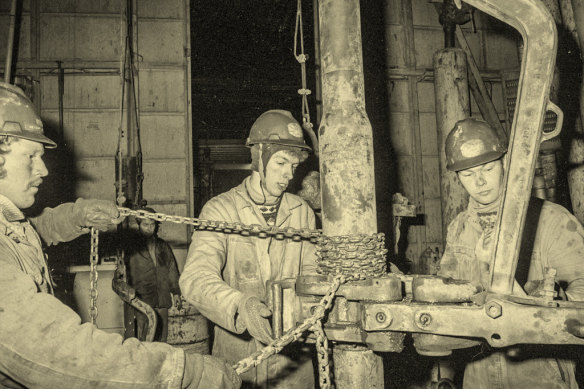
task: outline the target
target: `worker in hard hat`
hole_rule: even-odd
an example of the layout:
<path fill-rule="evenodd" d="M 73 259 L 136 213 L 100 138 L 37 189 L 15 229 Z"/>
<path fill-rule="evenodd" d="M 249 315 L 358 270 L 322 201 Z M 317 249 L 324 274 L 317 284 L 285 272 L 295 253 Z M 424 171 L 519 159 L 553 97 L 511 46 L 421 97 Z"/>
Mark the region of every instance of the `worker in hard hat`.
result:
<path fill-rule="evenodd" d="M 270 322 L 271 310 L 265 303 L 266 281 L 296 278 L 300 273 L 315 273 L 315 246 L 308 241 L 281 240 L 207 231 L 196 231 L 193 236 L 186 263 L 179 282 L 184 298 L 200 310 L 202 314 L 216 324 L 213 350 L 213 354 L 234 363 L 250 355 L 272 341 L 272 332 Z M 309 205 L 299 197 L 286 191 L 298 165 L 307 158 L 310 147 L 305 143 L 300 125 L 287 110 L 270 110 L 259 116 L 251 128 L 246 144 L 251 148 L 252 172 L 240 185 L 211 199 L 202 209 L 200 217 L 206 219 L 281 228 L 315 228 L 315 217 Z M 244 387 L 312 388 L 314 384 L 312 354 L 303 343 L 294 343 L 243 375 Z"/>
<path fill-rule="evenodd" d="M 237 388 L 241 382 L 230 366 L 210 356 L 192 355 L 186 356 L 183 350 L 161 343 L 141 343 L 134 339 L 123 342 L 121 335 L 103 332 L 90 324 L 82 324 L 79 316 L 53 295 L 53 285 L 42 244 L 51 245 L 71 240 L 89 231 L 90 227 L 105 231 L 121 221 L 117 207 L 111 201 L 78 199 L 75 203 L 66 203 L 54 208 L 46 208 L 38 217 L 26 218 L 25 211 L 35 203 L 38 190 L 48 172 L 43 160 L 44 149 L 57 147 L 55 143 L 44 135 L 42 123 L 31 102 L 20 89 L 10 84 L 0 83 L 0 388 L 79 388 L 83 387 L 118 388 Z"/>
<path fill-rule="evenodd" d="M 504 187 L 504 162 L 508 145 L 488 123 L 475 119 L 464 119 L 456 123 L 445 142 L 447 169 L 455 173 L 470 197 L 468 208 L 460 214 L 449 224 L 445 251 L 440 263 L 439 275 L 470 281 L 488 289 L 490 284 L 490 270 L 495 238 L 493 233 Z M 564 287 L 567 300 L 584 301 L 584 229 L 577 219 L 564 208 L 554 203 L 532 197 L 528 209 L 515 280 L 513 294 L 538 296 L 543 283 L 545 268 L 553 268 L 557 271 L 556 282 Z M 463 382 L 465 388 L 491 388 L 498 387 L 521 388 L 576 388 L 573 365 L 570 361 L 551 356 L 544 347 L 521 347 L 510 350 L 489 350 L 484 345 L 480 352 L 466 365 Z"/>

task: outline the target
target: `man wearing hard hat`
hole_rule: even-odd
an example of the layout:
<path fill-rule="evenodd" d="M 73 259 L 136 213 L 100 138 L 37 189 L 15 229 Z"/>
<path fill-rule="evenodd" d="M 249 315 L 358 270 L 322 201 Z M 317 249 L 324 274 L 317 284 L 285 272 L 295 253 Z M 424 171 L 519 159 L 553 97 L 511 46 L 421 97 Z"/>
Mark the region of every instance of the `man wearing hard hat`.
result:
<path fill-rule="evenodd" d="M 123 342 L 121 335 L 103 332 L 89 323 L 82 324 L 79 316 L 53 295 L 53 285 L 41 241 L 48 245 L 69 241 L 89 231 L 90 227 L 105 230 L 121 221 L 117 207 L 110 201 L 80 199 L 73 203 L 66 203 L 54 208 L 47 208 L 37 217 L 28 219 L 23 212 L 34 204 L 37 192 L 48 172 L 43 160 L 44 149 L 57 147 L 55 143 L 44 135 L 42 123 L 31 102 L 20 89 L 12 85 L 0 83 L 0 387 L 9 388 L 239 388 L 240 380 L 230 366 L 212 357 L 193 354 L 186 356 L 183 350 L 161 343 L 140 343 L 135 338 Z"/>
<path fill-rule="evenodd" d="M 447 169 L 455 173 L 470 197 L 468 208 L 457 216 L 448 227 L 446 246 L 440 265 L 439 275 L 470 281 L 488 290 L 490 283 L 490 270 L 494 239 L 493 233 L 501 201 L 504 184 L 504 161 L 508 145 L 488 123 L 475 119 L 465 119 L 456 123 L 445 142 Z M 526 225 L 522 240 L 513 294 L 537 296 L 543 283 L 545 268 L 553 268 L 557 271 L 556 282 L 563 287 L 567 300 L 584 301 L 584 229 L 577 219 L 564 208 L 554 203 L 532 198 L 528 208 Z M 557 358 L 544 347 L 530 346 L 492 350 L 483 345 L 480 350 L 466 366 L 463 383 L 465 388 L 479 389 L 496 388 L 576 388 L 573 365 L 569 361 Z"/>
<path fill-rule="evenodd" d="M 182 295 L 216 325 L 213 354 L 234 363 L 250 355 L 272 341 L 272 333 L 269 319 L 272 311 L 265 305 L 266 281 L 295 278 L 301 273 L 315 273 L 315 246 L 309 241 L 280 240 L 207 231 L 196 231 L 194 235 L 180 280 Z M 298 165 L 307 158 L 310 147 L 306 145 L 300 125 L 287 110 L 270 110 L 260 115 L 253 125 L 246 143 L 251 149 L 252 173 L 238 186 L 211 199 L 202 209 L 200 217 L 205 219 L 282 228 L 315 228 L 315 217 L 309 205 L 299 197 L 286 191 Z M 294 343 L 243 375 L 244 387 L 314 388 L 312 354 L 303 343 Z"/>

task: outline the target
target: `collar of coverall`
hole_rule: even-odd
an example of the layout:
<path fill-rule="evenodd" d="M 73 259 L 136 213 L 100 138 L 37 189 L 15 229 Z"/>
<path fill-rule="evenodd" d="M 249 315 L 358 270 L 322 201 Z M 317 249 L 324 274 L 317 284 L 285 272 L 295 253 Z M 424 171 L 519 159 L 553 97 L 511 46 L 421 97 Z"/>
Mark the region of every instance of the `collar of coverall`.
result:
<path fill-rule="evenodd" d="M 236 205 L 238 210 L 248 207 L 252 207 L 254 203 L 252 199 L 247 195 L 246 185 L 249 186 L 251 185 L 251 176 L 247 176 L 242 183 L 235 188 L 235 189 L 239 196 L 236 196 Z M 291 210 L 298 207 L 302 205 L 302 202 L 295 196 L 290 196 L 285 192 L 282 196 L 280 208 Z"/>
<path fill-rule="evenodd" d="M 25 219 L 25 217 L 21 210 L 9 199 L 6 196 L 0 195 L 0 210 L 5 219 L 9 222 L 13 222 L 20 221 Z"/>

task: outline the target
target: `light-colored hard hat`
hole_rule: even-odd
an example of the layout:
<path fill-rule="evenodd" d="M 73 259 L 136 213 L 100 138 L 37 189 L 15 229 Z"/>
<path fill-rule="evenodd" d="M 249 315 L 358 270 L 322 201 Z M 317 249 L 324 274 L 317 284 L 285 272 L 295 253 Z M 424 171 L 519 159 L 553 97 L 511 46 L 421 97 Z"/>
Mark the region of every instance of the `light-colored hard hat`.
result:
<path fill-rule="evenodd" d="M 298 122 L 289 111 L 283 110 L 269 110 L 259 116 L 252 126 L 249 136 L 246 142 L 246 146 L 250 147 L 256 144 L 276 144 L 286 146 L 296 147 L 307 150 L 311 150 L 304 140 L 302 129 Z"/>
<path fill-rule="evenodd" d="M 0 83 L 0 135 L 11 136 L 42 143 L 48 148 L 53 148 L 58 147 L 56 143 L 44 135 L 42 122 L 35 109 L 33 104 L 20 88 L 7 83 Z"/>
<path fill-rule="evenodd" d="M 503 156 L 507 151 L 507 143 L 505 139 L 501 139 L 496 130 L 485 121 L 472 118 L 457 121 L 447 138 L 445 144 L 445 149 L 447 164 L 447 169 L 455 172 L 473 167 L 497 160 Z"/>

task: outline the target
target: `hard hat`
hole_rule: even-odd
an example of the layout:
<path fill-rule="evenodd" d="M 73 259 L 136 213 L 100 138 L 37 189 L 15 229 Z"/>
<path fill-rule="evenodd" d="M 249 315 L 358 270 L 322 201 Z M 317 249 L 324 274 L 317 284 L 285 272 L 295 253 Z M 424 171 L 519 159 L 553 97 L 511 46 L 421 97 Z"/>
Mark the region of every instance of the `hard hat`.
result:
<path fill-rule="evenodd" d="M 0 82 L 0 136 L 11 136 L 38 142 L 45 144 L 47 148 L 53 148 L 58 147 L 56 143 L 45 136 L 43 132 L 43 124 L 32 103 L 20 88 L 10 84 Z"/>
<path fill-rule="evenodd" d="M 246 146 L 250 147 L 256 144 L 276 144 L 286 146 L 296 147 L 307 150 L 311 150 L 304 140 L 301 126 L 288 110 L 269 110 L 259 116 L 252 126 L 250 132 L 249 136 L 246 141 Z"/>
<path fill-rule="evenodd" d="M 445 147 L 447 165 L 447 169 L 455 172 L 473 167 L 497 160 L 503 156 L 507 151 L 507 142 L 498 135 L 497 131 L 486 122 L 478 119 L 468 118 L 457 122 L 446 138 Z"/>

